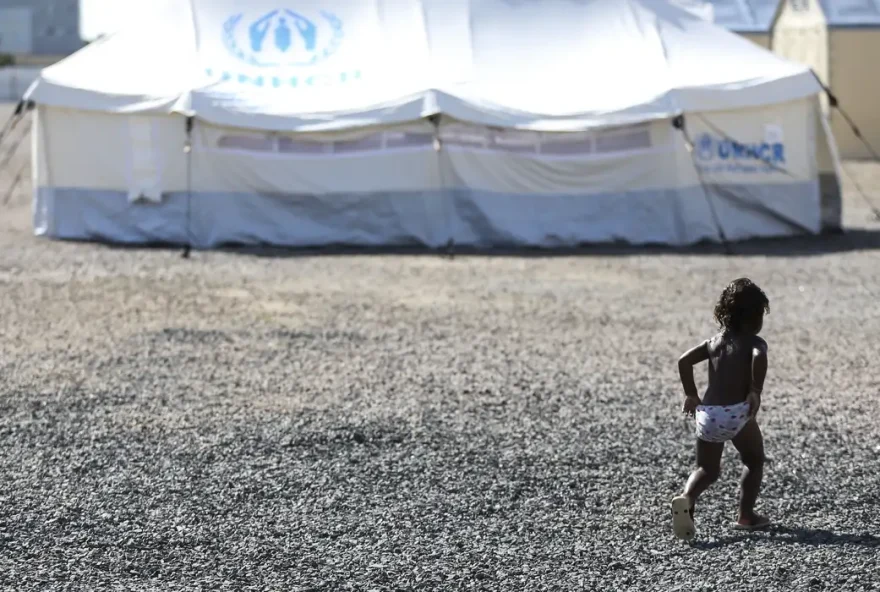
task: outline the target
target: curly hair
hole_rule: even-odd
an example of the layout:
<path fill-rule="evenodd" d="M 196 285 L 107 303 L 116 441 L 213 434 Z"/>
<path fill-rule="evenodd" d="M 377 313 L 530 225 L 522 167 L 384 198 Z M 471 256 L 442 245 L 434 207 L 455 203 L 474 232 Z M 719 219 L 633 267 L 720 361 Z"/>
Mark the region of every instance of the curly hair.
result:
<path fill-rule="evenodd" d="M 769 301 L 766 295 L 757 285 L 747 278 L 740 278 L 733 281 L 725 287 L 714 309 L 714 318 L 724 330 L 739 331 L 746 324 L 757 320 L 770 311 Z"/>

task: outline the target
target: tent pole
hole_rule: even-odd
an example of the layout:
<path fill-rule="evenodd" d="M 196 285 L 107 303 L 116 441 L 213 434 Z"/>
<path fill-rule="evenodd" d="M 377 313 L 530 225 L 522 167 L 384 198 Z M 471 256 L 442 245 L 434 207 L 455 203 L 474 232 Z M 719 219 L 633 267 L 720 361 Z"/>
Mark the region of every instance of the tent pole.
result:
<path fill-rule="evenodd" d="M 441 181 L 441 195 L 444 195 L 448 188 L 445 182 L 444 167 L 442 152 L 442 141 L 440 135 L 440 114 L 428 116 L 428 121 L 432 124 L 433 128 L 434 141 L 433 145 L 438 159 L 438 171 Z M 448 238 L 446 246 L 446 255 L 452 259 L 455 257 L 455 243 L 451 227 L 449 208 L 444 200 L 443 204 Z"/>
<path fill-rule="evenodd" d="M 186 120 L 186 139 L 184 148 L 184 152 L 186 160 L 187 178 L 186 205 L 186 214 L 185 218 L 186 238 L 187 241 L 182 252 L 182 258 L 189 259 L 192 246 L 191 225 L 192 175 L 192 134 L 194 122 L 194 117 L 190 116 Z"/>

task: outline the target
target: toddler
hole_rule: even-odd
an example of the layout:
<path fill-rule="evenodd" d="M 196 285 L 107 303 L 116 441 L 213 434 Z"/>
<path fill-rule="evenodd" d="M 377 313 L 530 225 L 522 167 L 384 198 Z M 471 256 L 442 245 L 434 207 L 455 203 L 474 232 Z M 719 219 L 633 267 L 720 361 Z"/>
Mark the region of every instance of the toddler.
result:
<path fill-rule="evenodd" d="M 678 538 L 692 540 L 697 533 L 693 518 L 696 499 L 718 478 L 724 442 L 730 440 L 739 453 L 745 467 L 742 475 L 738 517 L 731 527 L 741 530 L 755 530 L 769 525 L 769 519 L 754 512 L 754 508 L 762 480 L 764 459 L 763 438 L 756 419 L 767 369 L 767 343 L 757 335 L 762 330 L 764 313 L 769 313 L 769 301 L 763 291 L 749 279 L 741 278 L 730 283 L 723 291 L 714 311 L 714 317 L 722 329 L 719 333 L 683 354 L 677 363 L 685 396 L 682 411 L 696 421 L 696 469 L 689 477 L 683 493 L 672 500 L 673 531 Z M 708 360 L 708 386 L 702 399 L 698 396 L 692 366 Z"/>

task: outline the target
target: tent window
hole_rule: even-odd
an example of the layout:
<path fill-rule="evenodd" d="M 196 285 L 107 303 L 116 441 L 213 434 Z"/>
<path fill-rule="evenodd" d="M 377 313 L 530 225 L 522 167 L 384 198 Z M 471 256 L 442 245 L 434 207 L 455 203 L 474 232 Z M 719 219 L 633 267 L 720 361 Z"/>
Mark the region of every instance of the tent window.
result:
<path fill-rule="evenodd" d="M 219 148 L 231 150 L 240 150 L 258 152 L 272 152 L 274 148 L 274 143 L 271 137 L 265 136 L 222 136 L 217 143 Z"/>
<path fill-rule="evenodd" d="M 442 142 L 449 146 L 464 148 L 473 148 L 480 149 L 487 148 L 489 144 L 489 140 L 486 136 L 481 134 L 476 131 L 456 130 L 443 130 L 440 135 Z"/>
<path fill-rule="evenodd" d="M 538 151 L 538 144 L 540 140 L 540 136 L 536 134 L 521 134 L 519 135 L 498 133 L 494 135 L 490 145 L 490 149 L 508 152 L 528 154 L 536 154 Z"/>
<path fill-rule="evenodd" d="M 299 141 L 286 137 L 280 137 L 278 143 L 278 150 L 280 153 L 293 154 L 308 154 L 306 155 L 322 154 L 328 152 L 328 144 L 317 142 Z"/>
<path fill-rule="evenodd" d="M 387 132 L 385 135 L 386 147 L 390 149 L 401 148 L 409 148 L 433 146 L 433 137 L 431 134 L 419 133 Z"/>
<path fill-rule="evenodd" d="M 345 141 L 338 141 L 333 143 L 333 151 L 337 154 L 356 152 L 377 151 L 382 149 L 382 134 L 375 134 L 355 140 Z"/>
<path fill-rule="evenodd" d="M 563 136 L 558 139 L 545 140 L 541 145 L 541 153 L 547 155 L 569 156 L 589 154 L 593 153 L 593 137 L 575 136 L 571 138 Z"/>
<path fill-rule="evenodd" d="M 649 129 L 645 128 L 620 132 L 609 132 L 601 133 L 596 139 L 596 152 L 600 154 L 631 151 L 649 148 L 651 147 L 651 138 Z"/>
<path fill-rule="evenodd" d="M 651 132 L 648 124 L 631 127 L 589 132 L 543 134 L 531 132 L 452 128 L 441 129 L 441 138 L 445 146 L 456 149 L 567 157 L 624 153 L 652 148 Z M 390 150 L 422 149 L 433 146 L 434 135 L 423 132 L 386 131 L 351 140 L 338 140 L 334 142 L 299 139 L 283 136 L 276 138 L 272 135 L 224 135 L 217 142 L 217 147 L 224 150 L 311 156 L 336 154 L 340 155 Z"/>
<path fill-rule="evenodd" d="M 541 134 L 535 132 L 513 131 L 502 131 L 454 128 L 441 130 L 441 137 L 445 145 L 451 148 L 550 156 L 569 157 L 623 153 L 647 149 L 653 147 L 649 125 L 641 124 L 636 126 L 598 131 Z"/>
<path fill-rule="evenodd" d="M 277 137 L 277 143 L 271 135 L 224 135 L 217 142 L 217 147 L 223 150 L 301 155 L 342 154 L 369 152 L 376 152 L 388 149 L 411 149 L 429 147 L 433 145 L 433 135 L 426 133 L 396 132 L 383 132 L 352 140 L 340 140 L 333 142 L 310 140 L 302 140 L 284 136 Z"/>

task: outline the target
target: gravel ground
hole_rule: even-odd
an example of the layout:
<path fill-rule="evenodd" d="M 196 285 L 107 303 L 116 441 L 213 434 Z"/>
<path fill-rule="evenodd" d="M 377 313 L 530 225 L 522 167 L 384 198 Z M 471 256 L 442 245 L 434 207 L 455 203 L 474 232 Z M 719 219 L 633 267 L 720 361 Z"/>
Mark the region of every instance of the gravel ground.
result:
<path fill-rule="evenodd" d="M 741 245 L 733 258 L 706 249 L 687 252 L 594 249 L 562 256 L 477 256 L 300 254 L 257 252 L 195 252 L 187 261 L 176 251 L 54 242 L 30 236 L 27 181 L 2 205 L 10 174 L 0 173 L 0 588 L 12 590 L 652 590 L 880 590 L 880 444 L 878 355 L 880 351 L 880 227 L 853 188 L 854 178 L 880 203 L 880 166 L 850 163 L 844 236 Z M 779 522 L 769 533 L 739 534 L 725 528 L 735 512 L 739 466 L 733 450 L 726 450 L 723 475 L 698 506 L 699 540 L 691 546 L 672 539 L 668 502 L 680 490 L 694 462 L 691 425 L 679 414 L 680 394 L 675 363 L 680 352 L 712 333 L 712 302 L 727 280 L 750 275 L 769 292 L 772 310 L 764 328 L 772 356 L 761 420 L 770 459 L 759 507 Z"/>

